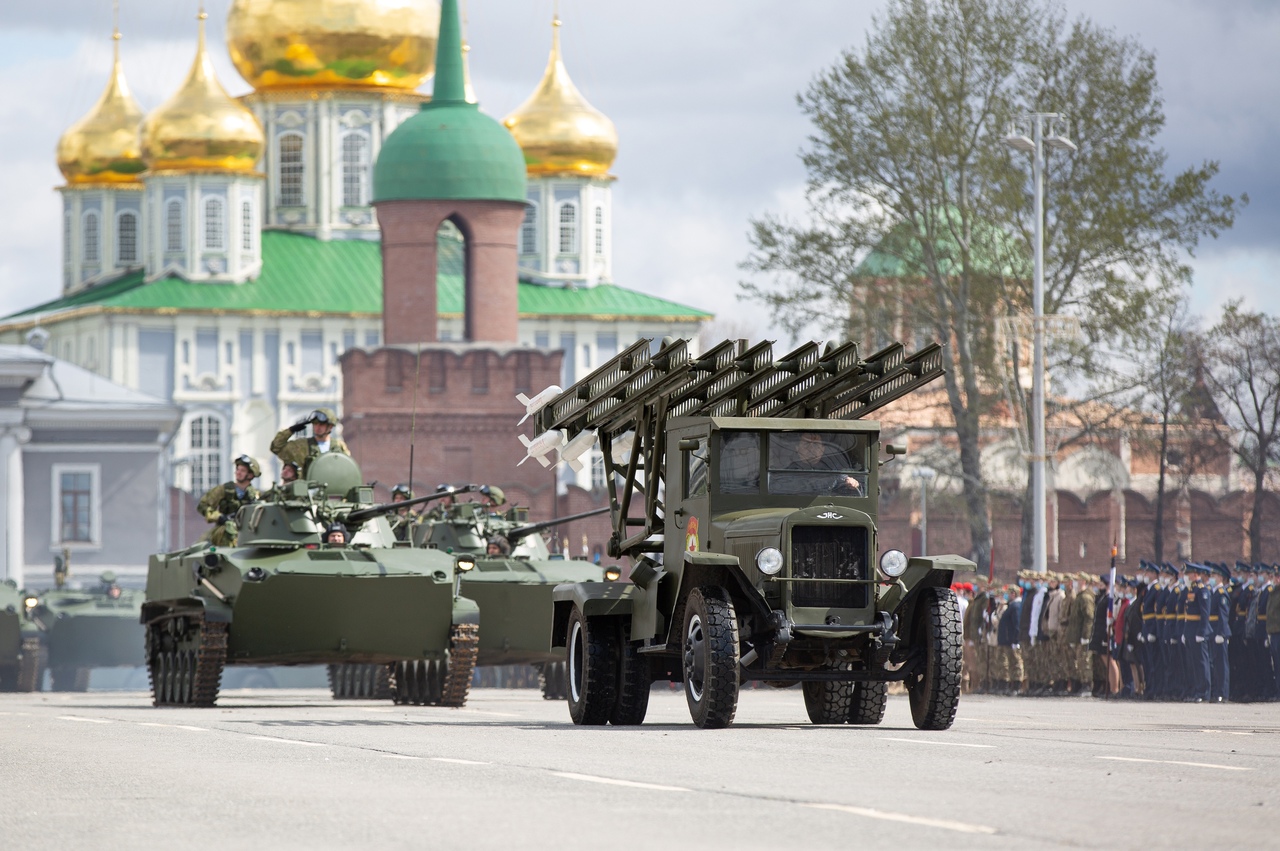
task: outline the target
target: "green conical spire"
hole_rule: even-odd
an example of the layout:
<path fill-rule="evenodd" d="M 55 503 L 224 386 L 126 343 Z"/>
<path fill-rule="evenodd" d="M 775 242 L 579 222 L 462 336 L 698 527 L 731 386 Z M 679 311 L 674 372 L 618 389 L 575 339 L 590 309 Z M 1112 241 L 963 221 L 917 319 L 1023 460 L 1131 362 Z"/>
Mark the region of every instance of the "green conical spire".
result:
<path fill-rule="evenodd" d="M 432 100 L 423 108 L 466 103 L 466 87 L 459 13 L 457 0 L 442 0 Z"/>

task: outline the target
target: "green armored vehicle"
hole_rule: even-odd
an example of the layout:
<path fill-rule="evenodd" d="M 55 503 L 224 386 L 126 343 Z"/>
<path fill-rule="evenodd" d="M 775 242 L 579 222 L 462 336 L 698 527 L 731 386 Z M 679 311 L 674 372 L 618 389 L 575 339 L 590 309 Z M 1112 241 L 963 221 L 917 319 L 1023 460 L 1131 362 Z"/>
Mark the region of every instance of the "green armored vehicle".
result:
<path fill-rule="evenodd" d="M 544 698 L 560 700 L 565 698 L 565 651 L 549 646 L 553 588 L 562 583 L 615 581 L 621 574 L 616 567 L 607 568 L 582 560 L 552 558 L 540 533 L 544 529 L 604 513 L 608 507 L 528 525 L 526 510 L 514 508 L 500 515 L 478 502 L 465 502 L 436 510 L 415 529 L 414 539 L 417 546 L 473 555 L 477 567 L 462 578 L 462 594 L 480 605 L 481 623 L 478 666 L 531 665 L 538 669 Z"/>
<path fill-rule="evenodd" d="M 39 593 L 37 605 L 29 609 L 29 617 L 39 628 L 54 691 L 87 691 L 91 669 L 96 668 L 137 667 L 144 664 L 144 635 L 139 619 L 143 595 L 141 591 L 123 589 L 117 584 L 115 573 L 108 571 L 102 574 L 97 586 L 80 589 L 61 586 Z"/>
<path fill-rule="evenodd" d="M 941 349 L 934 344 L 909 357 L 899 344 L 862 358 L 853 342 L 824 349 L 810 342 L 775 362 L 768 342 L 749 348 L 729 340 L 694 358 L 683 341 L 667 339 L 655 355 L 643 340 L 543 406 L 536 417 L 540 435 L 531 445 L 583 448 L 595 435 L 603 449 L 606 481 L 622 478 L 613 495 L 610 555 L 634 559 L 629 584 L 583 583 L 556 588 L 552 645 L 568 648 L 569 712 L 575 724 L 639 724 L 645 718 L 651 681 L 682 682 L 691 717 L 700 728 L 727 727 L 735 717 L 740 683 L 754 679 L 779 686 L 801 683 L 808 716 L 815 723 L 876 724 L 885 712 L 887 681 L 905 681 L 914 723 L 922 729 L 946 729 L 954 721 L 959 695 L 961 640 L 957 601 L 950 589 L 955 571 L 973 571 L 973 563 L 956 556 L 910 558 L 878 540 L 879 467 L 904 450 L 888 445 L 882 461 L 879 425 L 859 418 L 942 375 Z"/>
<path fill-rule="evenodd" d="M 34 691 L 39 688 L 43 665 L 43 650 L 36 626 L 29 614 L 38 604 L 38 597 L 24 593 L 10 579 L 0 583 L 0 691 Z"/>
<path fill-rule="evenodd" d="M 398 547 L 385 516 L 407 503 L 374 505 L 371 487 L 362 486 L 359 467 L 347 456 L 330 453 L 313 461 L 306 480 L 288 484 L 264 501 L 243 506 L 237 514 L 238 544 L 227 549 L 200 544 L 180 552 L 151 557 L 141 622 L 146 626 L 146 652 L 155 705 L 214 705 L 224 665 L 373 664 L 388 671 L 391 698 L 398 703 L 459 706 L 465 703 L 477 652 L 479 613 L 476 603 L 458 594 L 459 575 L 474 566 L 474 560 L 434 551 Z M 326 529 L 342 523 L 351 539 L 340 545 Z M 410 502 L 422 504 L 435 495 Z"/>

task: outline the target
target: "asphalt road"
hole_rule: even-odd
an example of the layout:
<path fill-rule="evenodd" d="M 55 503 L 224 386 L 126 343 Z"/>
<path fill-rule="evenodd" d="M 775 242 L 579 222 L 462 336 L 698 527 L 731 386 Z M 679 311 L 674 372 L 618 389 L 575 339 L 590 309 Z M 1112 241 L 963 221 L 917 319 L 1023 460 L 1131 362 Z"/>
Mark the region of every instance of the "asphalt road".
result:
<path fill-rule="evenodd" d="M 1054 847 L 1199 848 L 1280 846 L 1280 704 L 1221 706 L 966 696 L 952 730 L 926 734 L 912 727 L 905 698 L 892 697 L 884 724 L 868 728 L 814 726 L 808 722 L 798 691 L 751 690 L 743 693 L 735 726 L 719 732 L 694 729 L 680 693 L 654 692 L 647 723 L 641 728 L 574 728 L 563 704 L 543 702 L 534 691 L 475 690 L 466 709 L 455 710 L 329 699 L 325 691 L 226 691 L 215 709 L 156 709 L 138 692 L 0 695 L 0 846 L 20 849 L 197 848 L 555 848 L 1018 848 Z"/>

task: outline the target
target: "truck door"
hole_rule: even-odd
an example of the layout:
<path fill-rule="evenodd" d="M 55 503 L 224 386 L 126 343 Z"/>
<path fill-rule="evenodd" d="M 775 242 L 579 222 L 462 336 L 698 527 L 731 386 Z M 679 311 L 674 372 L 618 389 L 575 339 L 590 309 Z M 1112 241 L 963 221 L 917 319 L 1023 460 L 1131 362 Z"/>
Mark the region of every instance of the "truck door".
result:
<path fill-rule="evenodd" d="M 676 541 L 668 537 L 667 549 L 669 554 L 675 556 L 673 550 L 680 552 L 707 550 L 706 536 L 711 533 L 709 510 L 710 473 L 709 430 L 684 432 L 678 440 L 679 482 L 678 500 L 673 507 L 672 521 L 675 527 Z"/>

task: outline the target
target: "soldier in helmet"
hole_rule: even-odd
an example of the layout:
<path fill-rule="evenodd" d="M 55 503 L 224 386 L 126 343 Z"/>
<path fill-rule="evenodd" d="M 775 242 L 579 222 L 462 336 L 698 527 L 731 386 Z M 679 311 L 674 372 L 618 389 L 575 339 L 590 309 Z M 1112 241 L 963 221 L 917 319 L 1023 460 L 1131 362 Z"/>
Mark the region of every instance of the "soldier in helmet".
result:
<path fill-rule="evenodd" d="M 499 507 L 505 503 L 505 493 L 500 487 L 491 485 L 484 485 L 480 489 L 483 498 L 482 502 L 486 507 L 493 508 Z"/>
<path fill-rule="evenodd" d="M 407 541 L 411 539 L 413 526 L 421 520 L 419 514 L 409 507 L 400 509 L 388 519 L 396 540 Z M 392 502 L 402 502 L 415 498 L 412 489 L 406 484 L 399 484 L 392 489 Z"/>
<path fill-rule="evenodd" d="M 325 531 L 322 540 L 326 545 L 339 547 L 346 546 L 350 540 L 348 531 L 345 525 L 339 522 L 334 522 L 327 527 Z"/>
<path fill-rule="evenodd" d="M 286 495 L 284 492 L 286 486 L 299 479 L 300 465 L 295 461 L 283 462 L 281 469 L 281 479 L 279 484 L 271 489 L 263 493 L 261 499 L 266 500 Z"/>
<path fill-rule="evenodd" d="M 338 422 L 336 414 L 329 408 L 318 408 L 295 424 L 278 432 L 270 444 L 271 451 L 284 462 L 296 461 L 305 477 L 313 459 L 328 452 L 335 452 L 349 456 L 350 452 L 344 441 L 331 433 Z M 312 437 L 292 437 L 305 430 L 309 424 L 312 429 Z"/>
<path fill-rule="evenodd" d="M 259 493 L 252 483 L 261 473 L 258 463 L 248 455 L 241 455 L 234 460 L 235 480 L 214 487 L 204 494 L 198 503 L 197 510 L 215 527 L 201 540 L 207 540 L 215 546 L 234 546 L 236 535 L 233 525 L 229 530 L 228 526 L 241 506 L 259 500 Z"/>
<path fill-rule="evenodd" d="M 101 589 L 109 599 L 118 599 L 121 595 L 121 589 L 117 582 L 117 575 L 112 571 L 108 570 L 103 572 L 100 576 Z"/>
<path fill-rule="evenodd" d="M 506 558 L 509 553 L 509 547 L 507 543 L 503 538 L 495 536 L 489 539 L 487 543 L 487 550 L 486 555 L 490 558 Z"/>

